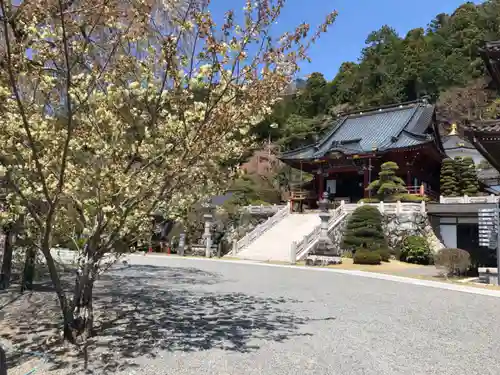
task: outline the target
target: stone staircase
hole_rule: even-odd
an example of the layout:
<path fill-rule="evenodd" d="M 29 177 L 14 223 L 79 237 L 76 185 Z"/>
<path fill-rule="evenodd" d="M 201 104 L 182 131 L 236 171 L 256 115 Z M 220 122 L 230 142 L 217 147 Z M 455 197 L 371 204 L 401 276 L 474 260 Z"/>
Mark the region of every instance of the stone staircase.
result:
<path fill-rule="evenodd" d="M 272 261 L 293 262 L 303 260 L 314 248 L 319 241 L 321 225 L 318 213 L 292 214 L 288 205 L 257 227 L 234 245 L 233 250 L 229 255 L 242 259 L 265 261 Z M 342 201 L 339 207 L 330 211 L 331 215 L 328 226 L 329 236 L 335 245 L 340 246 L 341 238 L 348 216 L 364 203 L 352 204 L 346 204 Z M 425 203 L 381 203 L 366 204 L 375 206 L 387 217 L 406 217 L 411 226 L 412 217 L 419 214 L 426 215 Z M 435 252 L 444 247 L 435 234 L 428 222 L 422 230 L 422 234 L 429 240 L 431 249 Z"/>
<path fill-rule="evenodd" d="M 278 261 L 289 262 L 291 253 L 292 243 L 300 241 L 315 229 L 320 223 L 319 215 L 315 213 L 307 213 L 303 214 L 293 213 L 288 215 L 278 222 L 271 228 L 257 238 L 251 243 L 236 254 L 236 258 L 261 261 Z"/>
<path fill-rule="evenodd" d="M 237 256 L 241 251 L 249 246 L 257 239 L 281 221 L 291 214 L 290 211 L 290 207 L 289 202 L 288 204 L 280 208 L 274 215 L 270 217 L 264 222 L 258 225 L 252 230 L 239 240 L 233 244 L 233 250 L 227 255 L 233 256 Z"/>

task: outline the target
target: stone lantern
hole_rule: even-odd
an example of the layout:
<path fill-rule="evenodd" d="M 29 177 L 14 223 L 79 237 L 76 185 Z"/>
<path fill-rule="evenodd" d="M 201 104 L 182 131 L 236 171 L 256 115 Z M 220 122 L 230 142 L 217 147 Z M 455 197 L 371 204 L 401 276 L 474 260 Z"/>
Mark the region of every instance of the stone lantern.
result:
<path fill-rule="evenodd" d="M 207 258 L 211 257 L 212 235 L 213 214 L 214 208 L 210 203 L 204 204 L 205 213 L 203 217 L 205 222 L 203 238 L 205 245 L 205 255 Z"/>
<path fill-rule="evenodd" d="M 324 192 L 322 198 L 318 203 L 320 210 L 319 216 L 321 221 L 319 239 L 317 244 L 311 254 L 307 257 L 306 262 L 307 265 L 322 265 L 341 264 L 342 262 L 339 254 L 328 234 L 329 222 L 331 215 L 328 209 L 329 208 L 328 193 Z"/>

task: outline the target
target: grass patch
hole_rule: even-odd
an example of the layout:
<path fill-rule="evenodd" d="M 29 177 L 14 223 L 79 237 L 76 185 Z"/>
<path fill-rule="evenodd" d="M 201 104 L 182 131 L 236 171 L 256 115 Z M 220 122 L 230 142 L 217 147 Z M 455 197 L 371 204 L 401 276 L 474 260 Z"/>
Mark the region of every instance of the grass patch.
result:
<path fill-rule="evenodd" d="M 419 269 L 427 267 L 425 266 L 419 265 L 401 262 L 396 260 L 391 260 L 388 262 L 383 262 L 379 265 L 370 265 L 354 264 L 353 259 L 349 258 L 342 258 L 343 263 L 339 265 L 333 265 L 326 267 L 328 268 L 337 269 L 354 270 L 370 272 L 389 273 L 393 274 L 399 271 L 404 271 L 410 269 Z"/>

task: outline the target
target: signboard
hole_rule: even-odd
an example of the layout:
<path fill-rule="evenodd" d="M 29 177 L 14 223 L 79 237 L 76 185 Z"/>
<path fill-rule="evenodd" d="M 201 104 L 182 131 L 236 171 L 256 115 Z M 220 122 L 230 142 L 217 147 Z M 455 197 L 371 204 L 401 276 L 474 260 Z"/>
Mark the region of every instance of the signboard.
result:
<path fill-rule="evenodd" d="M 479 234 L 478 232 L 479 240 L 479 245 L 484 247 L 488 247 L 492 249 L 497 248 L 497 233 L 499 225 L 499 220 L 498 213 L 497 209 L 493 208 L 489 209 L 479 209 L 478 214 Z"/>

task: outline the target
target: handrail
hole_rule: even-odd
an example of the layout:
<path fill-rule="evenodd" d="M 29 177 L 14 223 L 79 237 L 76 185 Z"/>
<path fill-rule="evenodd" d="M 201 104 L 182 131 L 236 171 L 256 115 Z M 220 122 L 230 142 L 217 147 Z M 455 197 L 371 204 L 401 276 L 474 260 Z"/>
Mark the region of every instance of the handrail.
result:
<path fill-rule="evenodd" d="M 458 196 L 448 197 L 440 196 L 439 203 L 442 204 L 457 204 L 478 203 L 497 203 L 500 199 L 500 197 L 495 195 L 483 196 L 470 196 L 472 197 L 466 196 Z"/>
<path fill-rule="evenodd" d="M 275 225 L 288 215 L 290 214 L 290 208 L 288 203 L 274 215 L 270 217 L 264 222 L 255 227 L 253 230 L 248 233 L 236 243 L 234 249 L 233 247 L 232 255 L 235 255 L 259 237 L 265 232 Z"/>
<path fill-rule="evenodd" d="M 302 240 L 294 244 L 296 251 L 297 256 L 297 260 L 301 259 L 309 252 L 311 247 L 319 238 L 321 231 L 321 224 L 319 224 L 307 235 L 302 238 Z M 337 226 L 340 221 L 347 215 L 347 213 L 344 208 L 344 205 L 340 205 L 339 207 L 332 211 L 331 217 L 328 222 L 328 231 L 330 232 L 333 228 Z"/>
<path fill-rule="evenodd" d="M 281 205 L 250 205 L 243 208 L 251 214 L 274 214 L 287 206 Z"/>

